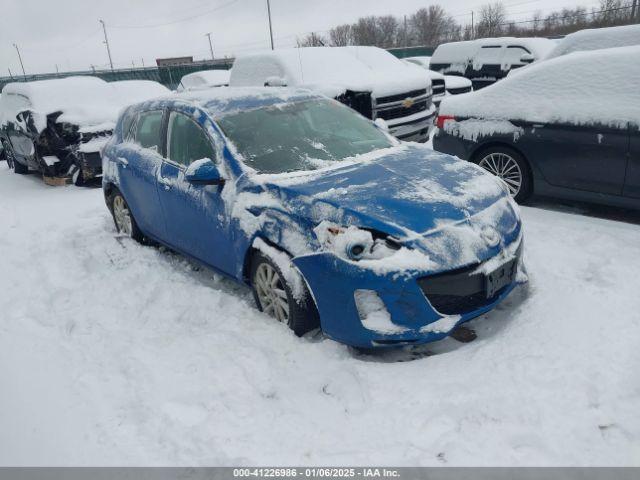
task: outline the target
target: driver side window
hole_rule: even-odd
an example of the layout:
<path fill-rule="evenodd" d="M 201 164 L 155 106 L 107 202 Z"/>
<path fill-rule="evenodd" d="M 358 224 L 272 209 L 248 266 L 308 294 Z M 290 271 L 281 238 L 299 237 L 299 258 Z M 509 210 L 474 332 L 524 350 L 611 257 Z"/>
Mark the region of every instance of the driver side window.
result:
<path fill-rule="evenodd" d="M 175 112 L 171 112 L 169 122 L 167 137 L 168 142 L 167 157 L 174 162 L 187 167 L 194 161 L 204 159 L 212 159 L 215 163 L 215 152 L 210 139 L 203 129 L 191 119 L 183 114 Z"/>

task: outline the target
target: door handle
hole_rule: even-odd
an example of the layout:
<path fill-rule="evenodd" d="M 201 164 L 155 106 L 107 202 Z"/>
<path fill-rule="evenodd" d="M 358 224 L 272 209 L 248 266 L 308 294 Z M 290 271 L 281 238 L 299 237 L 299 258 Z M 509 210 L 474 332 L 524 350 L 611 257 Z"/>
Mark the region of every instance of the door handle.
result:
<path fill-rule="evenodd" d="M 163 177 L 160 177 L 159 182 L 163 185 L 165 190 L 167 191 L 171 190 L 172 186 L 172 183 L 167 179 Z"/>

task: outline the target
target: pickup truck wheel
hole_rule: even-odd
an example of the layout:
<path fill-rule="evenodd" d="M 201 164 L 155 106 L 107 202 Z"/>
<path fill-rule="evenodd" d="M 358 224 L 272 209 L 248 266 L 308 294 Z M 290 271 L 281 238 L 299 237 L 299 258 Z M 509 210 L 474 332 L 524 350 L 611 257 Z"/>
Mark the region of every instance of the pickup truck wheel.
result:
<path fill-rule="evenodd" d="M 519 203 L 526 201 L 532 195 L 533 185 L 532 176 L 528 163 L 520 153 L 506 146 L 491 147 L 479 153 L 475 158 L 475 163 L 490 173 L 498 177 L 505 182 L 508 187 L 512 197 Z"/>
<path fill-rule="evenodd" d="M 131 238 L 140 243 L 144 243 L 144 236 L 138 227 L 136 222 L 122 194 L 117 189 L 110 195 L 110 205 L 116 228 L 118 232 Z"/>
<path fill-rule="evenodd" d="M 302 299 L 297 299 L 293 296 L 291 288 L 287 282 L 278 265 L 261 252 L 256 252 L 253 256 L 251 266 L 251 283 L 255 300 L 259 310 L 275 318 L 280 322 L 286 324 L 297 336 L 301 336 L 310 331 L 320 327 L 319 316 L 315 304 L 305 284 Z"/>

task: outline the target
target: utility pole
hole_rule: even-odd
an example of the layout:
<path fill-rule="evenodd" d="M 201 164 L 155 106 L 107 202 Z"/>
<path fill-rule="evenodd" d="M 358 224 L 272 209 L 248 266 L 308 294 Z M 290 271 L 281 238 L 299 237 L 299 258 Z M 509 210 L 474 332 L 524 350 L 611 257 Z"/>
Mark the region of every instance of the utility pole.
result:
<path fill-rule="evenodd" d="M 471 11 L 471 35 L 472 39 L 475 39 L 474 19 L 474 11 Z"/>
<path fill-rule="evenodd" d="M 407 22 L 407 17 L 408 16 L 404 15 L 404 44 L 405 50 L 408 46 L 408 41 Z"/>
<path fill-rule="evenodd" d="M 11 71 L 9 67 L 8 69 L 9 75 L 12 80 L 13 80 L 13 76 Z"/>
<path fill-rule="evenodd" d="M 270 0 L 267 0 L 268 15 L 269 25 L 271 47 L 272 50 L 274 50 L 274 42 L 273 35 L 272 22 L 270 4 Z"/>
<path fill-rule="evenodd" d="M 26 82 L 26 75 L 23 63 L 19 49 L 17 44 L 13 43 L 15 44 L 13 44 L 17 52 L 21 66 L 23 74 L 23 76 Z"/>
<path fill-rule="evenodd" d="M 144 69 L 145 67 L 144 58 L 141 58 L 142 66 Z"/>
<path fill-rule="evenodd" d="M 58 64 L 55 64 L 56 71 L 56 75 L 59 76 L 59 71 Z"/>
<path fill-rule="evenodd" d="M 112 71 L 114 70 L 113 65 L 108 39 L 107 34 L 105 22 L 101 19 L 98 21 L 102 24 L 104 35 L 105 40 L 104 42 L 106 46 L 108 54 L 110 65 Z"/>
<path fill-rule="evenodd" d="M 214 54 L 213 50 L 211 37 L 212 33 L 208 33 L 204 35 L 208 37 L 208 38 L 211 55 L 211 59 L 213 62 L 214 58 Z"/>
<path fill-rule="evenodd" d="M 637 4 L 637 0 L 633 0 L 631 13 L 631 17 L 632 23 L 635 19 L 636 15 Z"/>

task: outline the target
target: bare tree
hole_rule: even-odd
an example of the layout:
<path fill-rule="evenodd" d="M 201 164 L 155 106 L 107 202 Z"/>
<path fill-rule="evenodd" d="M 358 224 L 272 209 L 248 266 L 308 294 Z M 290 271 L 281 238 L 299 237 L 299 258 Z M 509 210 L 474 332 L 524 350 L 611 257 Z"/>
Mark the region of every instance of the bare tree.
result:
<path fill-rule="evenodd" d="M 360 18 L 352 27 L 353 40 L 356 45 L 371 46 L 379 45 L 380 41 L 378 29 L 377 18 L 373 16 Z"/>
<path fill-rule="evenodd" d="M 461 35 L 461 28 L 454 20 L 440 5 L 432 5 L 428 7 L 420 9 L 410 17 L 411 33 L 412 42 L 418 45 L 435 46 L 444 42 L 459 38 Z"/>
<path fill-rule="evenodd" d="M 353 44 L 353 38 L 352 25 L 348 24 L 343 24 L 345 25 L 340 25 L 330 30 L 329 35 L 332 46 L 345 46 Z"/>
<path fill-rule="evenodd" d="M 499 1 L 492 4 L 487 4 L 481 7 L 480 12 L 480 20 L 477 26 L 477 36 L 482 37 L 489 37 L 498 36 L 503 34 L 506 17 L 506 8 L 502 2 Z"/>
<path fill-rule="evenodd" d="M 314 32 L 313 32 L 300 39 L 299 37 L 297 40 L 297 45 L 300 49 L 300 47 L 317 47 L 329 45 L 328 44 L 327 40 L 320 35 Z"/>
<path fill-rule="evenodd" d="M 399 21 L 392 15 L 378 17 L 377 20 L 378 40 L 377 45 L 386 48 L 391 48 L 397 46 L 400 34 Z"/>

